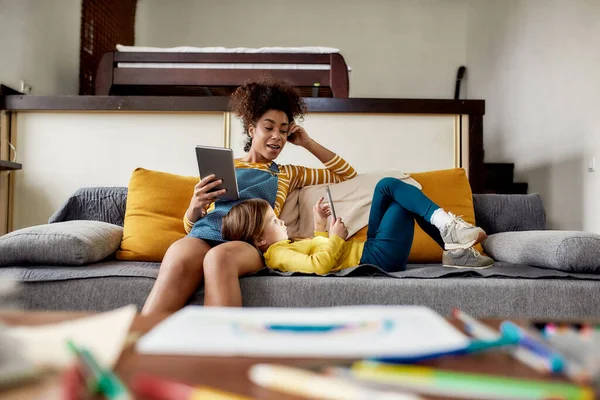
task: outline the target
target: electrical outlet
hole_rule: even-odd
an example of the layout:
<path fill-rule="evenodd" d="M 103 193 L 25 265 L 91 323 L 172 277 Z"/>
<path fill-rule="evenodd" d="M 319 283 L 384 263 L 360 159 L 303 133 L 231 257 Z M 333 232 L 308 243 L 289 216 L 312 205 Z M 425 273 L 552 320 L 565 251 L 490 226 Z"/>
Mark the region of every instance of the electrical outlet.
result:
<path fill-rule="evenodd" d="M 20 83 L 20 91 L 24 94 L 30 94 L 32 90 L 32 86 L 23 80 L 21 80 Z"/>
<path fill-rule="evenodd" d="M 596 159 L 595 157 L 591 157 L 588 162 L 588 172 L 595 172 L 596 168 Z"/>

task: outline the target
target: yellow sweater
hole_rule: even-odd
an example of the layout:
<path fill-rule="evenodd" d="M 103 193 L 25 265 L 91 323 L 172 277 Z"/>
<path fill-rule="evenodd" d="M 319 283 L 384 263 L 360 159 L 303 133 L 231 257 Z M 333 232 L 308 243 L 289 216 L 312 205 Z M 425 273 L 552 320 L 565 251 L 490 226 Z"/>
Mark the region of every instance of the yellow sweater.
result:
<path fill-rule="evenodd" d="M 324 164 L 325 168 L 318 169 L 292 165 L 279 165 L 278 185 L 274 210 L 276 216 L 279 216 L 281 210 L 289 192 L 307 186 L 328 183 L 338 183 L 356 177 L 358 173 L 345 160 L 338 155 L 336 155 Z M 236 159 L 234 163 L 235 169 L 251 168 L 269 172 L 272 162 L 266 163 L 258 163 L 246 162 Z M 183 221 L 186 233 L 190 232 L 194 224 L 184 215 Z M 214 202 L 207 208 L 210 213 L 214 208 Z"/>
<path fill-rule="evenodd" d="M 278 242 L 270 246 L 264 254 L 266 265 L 270 268 L 285 272 L 301 272 L 322 275 L 358 265 L 363 252 L 364 243 L 352 240 L 346 242 L 338 236 L 328 237 L 327 232 L 315 232 L 315 238 L 296 241 L 286 240 Z"/>

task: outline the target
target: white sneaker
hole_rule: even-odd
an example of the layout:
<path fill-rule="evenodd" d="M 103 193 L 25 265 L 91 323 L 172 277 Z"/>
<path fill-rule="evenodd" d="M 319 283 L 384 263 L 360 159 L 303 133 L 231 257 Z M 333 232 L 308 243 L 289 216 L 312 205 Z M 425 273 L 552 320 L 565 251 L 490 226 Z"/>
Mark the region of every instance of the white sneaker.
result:
<path fill-rule="evenodd" d="M 481 269 L 493 266 L 494 262 L 491 258 L 483 255 L 473 248 L 472 247 L 467 249 L 461 249 L 446 251 L 443 252 L 442 263 L 444 267 L 461 268 L 470 268 Z"/>
<path fill-rule="evenodd" d="M 452 213 L 448 213 L 452 220 L 446 226 L 442 231 L 441 234 L 444 241 L 446 250 L 463 249 L 471 247 L 487 238 L 487 235 L 483 229 L 472 225 L 466 222 L 460 217 L 457 216 Z"/>

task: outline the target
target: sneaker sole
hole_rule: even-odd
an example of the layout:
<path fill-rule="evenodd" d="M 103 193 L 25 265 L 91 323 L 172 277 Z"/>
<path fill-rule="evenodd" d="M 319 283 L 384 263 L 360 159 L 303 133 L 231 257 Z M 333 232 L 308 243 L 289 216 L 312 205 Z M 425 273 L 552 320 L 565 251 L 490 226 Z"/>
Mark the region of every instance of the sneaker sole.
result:
<path fill-rule="evenodd" d="M 476 239 L 468 243 L 462 244 L 445 244 L 445 250 L 467 249 L 487 239 L 487 234 L 482 230 L 480 230 Z"/>
<path fill-rule="evenodd" d="M 478 267 L 476 266 L 460 266 L 454 265 L 442 264 L 444 268 L 445 267 L 461 269 L 484 269 L 492 267 L 494 265 L 492 262 L 492 264 L 485 266 Z"/>

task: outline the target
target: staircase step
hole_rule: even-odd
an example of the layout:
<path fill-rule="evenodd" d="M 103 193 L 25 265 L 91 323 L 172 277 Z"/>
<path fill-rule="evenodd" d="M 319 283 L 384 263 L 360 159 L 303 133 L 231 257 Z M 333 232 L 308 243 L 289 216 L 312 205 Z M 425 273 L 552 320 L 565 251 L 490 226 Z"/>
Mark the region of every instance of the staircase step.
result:
<path fill-rule="evenodd" d="M 484 187 L 484 193 L 491 194 L 528 194 L 528 183 L 520 182 L 515 182 L 517 183 L 512 183 L 508 185 L 497 185 L 493 187 Z"/>
<path fill-rule="evenodd" d="M 484 176 L 484 187 L 488 187 L 505 186 L 509 185 L 513 183 L 514 175 L 514 163 L 484 163 L 484 167 L 485 171 Z"/>

